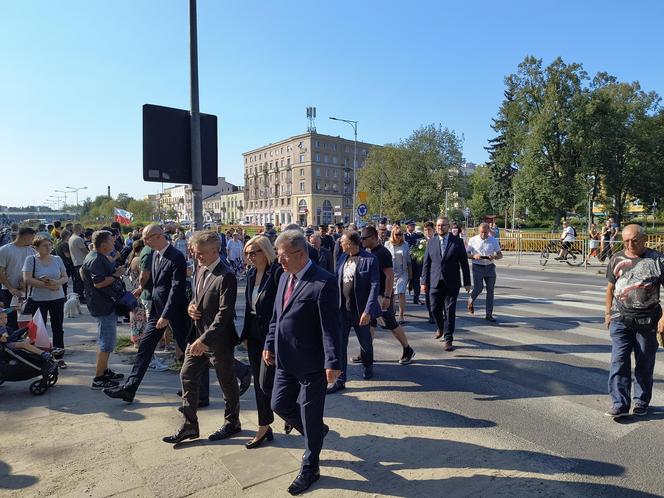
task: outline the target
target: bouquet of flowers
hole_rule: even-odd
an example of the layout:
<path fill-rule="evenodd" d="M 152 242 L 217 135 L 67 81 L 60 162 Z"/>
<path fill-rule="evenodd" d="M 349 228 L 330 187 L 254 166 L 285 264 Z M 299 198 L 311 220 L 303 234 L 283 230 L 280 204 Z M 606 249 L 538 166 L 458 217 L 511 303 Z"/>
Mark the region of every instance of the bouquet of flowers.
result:
<path fill-rule="evenodd" d="M 410 248 L 410 252 L 413 259 L 415 259 L 420 265 L 423 261 L 426 248 L 427 244 L 427 240 L 423 237 L 418 240 L 416 245 L 415 245 Z"/>

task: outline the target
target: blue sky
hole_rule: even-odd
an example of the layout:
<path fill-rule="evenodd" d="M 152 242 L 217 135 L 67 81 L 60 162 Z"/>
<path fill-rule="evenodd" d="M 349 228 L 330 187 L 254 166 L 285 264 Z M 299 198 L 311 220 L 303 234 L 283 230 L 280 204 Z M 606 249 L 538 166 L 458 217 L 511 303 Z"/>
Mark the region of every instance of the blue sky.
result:
<path fill-rule="evenodd" d="M 604 70 L 626 81 L 640 80 L 643 88 L 664 94 L 661 30 L 664 2 L 656 1 L 413 1 L 257 1 L 198 0 L 201 111 L 218 115 L 220 174 L 235 183 L 243 183 L 242 152 L 306 131 L 305 106 L 317 106 L 318 132 L 352 137 L 352 127 L 326 119 L 329 115 L 359 120 L 359 139 L 380 144 L 399 141 L 422 124 L 439 123 L 465 136 L 464 155 L 468 161 L 483 162 L 487 156 L 483 148 L 493 135 L 490 124 L 502 100 L 503 80 L 527 54 L 542 58 L 546 65 L 559 55 L 567 62 L 581 62 L 590 75 Z M 189 107 L 188 8 L 187 0 L 24 0 L 0 0 L 0 169 L 3 180 L 2 205 L 40 204 L 64 186 L 88 186 L 86 196 L 102 195 L 110 184 L 114 196 L 123 191 L 138 197 L 161 190 L 161 184 L 142 182 L 141 105 L 149 103 L 182 108 Z"/>

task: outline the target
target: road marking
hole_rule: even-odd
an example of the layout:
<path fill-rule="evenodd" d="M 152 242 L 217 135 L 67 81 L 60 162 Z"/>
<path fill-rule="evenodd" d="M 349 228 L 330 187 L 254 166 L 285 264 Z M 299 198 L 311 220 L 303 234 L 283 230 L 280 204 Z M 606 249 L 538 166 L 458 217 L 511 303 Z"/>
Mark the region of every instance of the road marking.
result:
<path fill-rule="evenodd" d="M 564 286 L 578 286 L 590 288 L 595 288 L 604 289 L 607 287 L 603 285 L 584 284 L 562 281 L 533 279 L 527 278 L 509 277 L 500 275 L 498 278 L 498 281 L 505 280 L 511 280 L 523 282 L 535 282 L 549 284 L 556 284 Z"/>
<path fill-rule="evenodd" d="M 580 291 L 580 293 L 585 294 L 599 295 L 604 297 L 606 294 L 606 292 L 604 291 L 598 291 L 587 290 L 583 291 Z"/>
<path fill-rule="evenodd" d="M 538 298 L 530 296 L 516 295 L 500 295 L 499 298 L 510 299 L 521 299 L 539 304 L 549 304 L 559 306 L 576 308 L 590 310 L 602 311 L 605 309 L 603 305 L 593 304 L 577 301 L 566 301 L 547 298 Z M 508 302 L 505 306 L 511 306 Z M 578 296 L 572 295 L 574 299 Z"/>

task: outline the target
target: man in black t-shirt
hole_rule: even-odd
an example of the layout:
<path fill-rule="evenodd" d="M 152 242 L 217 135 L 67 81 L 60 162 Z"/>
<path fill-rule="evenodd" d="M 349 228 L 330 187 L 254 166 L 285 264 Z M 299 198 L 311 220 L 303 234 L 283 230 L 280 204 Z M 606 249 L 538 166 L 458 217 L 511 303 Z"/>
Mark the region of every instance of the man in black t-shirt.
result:
<path fill-rule="evenodd" d="M 645 246 L 645 232 L 642 226 L 632 224 L 625 227 L 623 234 L 624 251 L 617 252 L 611 259 L 607 268 L 607 279 L 605 323 L 609 330 L 612 342 L 612 350 L 609 380 L 609 391 L 612 401 L 612 406 L 605 415 L 615 418 L 629 415 L 630 405 L 632 401 L 630 389 L 632 377 L 631 366 L 631 355 L 633 350 L 635 358 L 633 406 L 633 414 L 640 416 L 646 415 L 651 400 L 656 351 L 658 347 L 658 335 L 664 335 L 664 320 L 660 303 L 660 288 L 664 281 L 664 255 Z"/>
<path fill-rule="evenodd" d="M 410 346 L 404 330 L 397 322 L 395 317 L 393 305 L 393 291 L 394 273 L 391 253 L 379 243 L 378 234 L 374 226 L 368 226 L 362 229 L 361 236 L 361 240 L 365 248 L 371 252 L 378 260 L 380 281 L 379 290 L 379 297 L 378 301 L 382 311 L 382 316 L 371 322 L 372 332 L 372 336 L 375 335 L 375 327 L 379 320 L 382 321 L 381 328 L 390 330 L 403 347 L 403 353 L 399 363 L 402 364 L 409 364 L 416 353 Z M 353 362 L 359 362 L 357 358 L 353 358 Z"/>

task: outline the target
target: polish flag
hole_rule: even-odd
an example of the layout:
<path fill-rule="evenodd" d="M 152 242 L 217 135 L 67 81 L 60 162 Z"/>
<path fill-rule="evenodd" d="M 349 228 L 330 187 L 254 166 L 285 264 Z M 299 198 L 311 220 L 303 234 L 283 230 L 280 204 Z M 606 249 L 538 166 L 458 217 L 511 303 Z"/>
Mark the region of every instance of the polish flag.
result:
<path fill-rule="evenodd" d="M 118 222 L 124 225 L 130 225 L 133 219 L 133 213 L 122 209 L 114 208 L 114 221 Z"/>
<path fill-rule="evenodd" d="M 48 333 L 40 310 L 38 310 L 28 324 L 28 335 L 30 342 L 40 349 L 49 350 L 52 348 L 52 344 L 48 336 Z"/>

